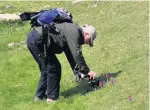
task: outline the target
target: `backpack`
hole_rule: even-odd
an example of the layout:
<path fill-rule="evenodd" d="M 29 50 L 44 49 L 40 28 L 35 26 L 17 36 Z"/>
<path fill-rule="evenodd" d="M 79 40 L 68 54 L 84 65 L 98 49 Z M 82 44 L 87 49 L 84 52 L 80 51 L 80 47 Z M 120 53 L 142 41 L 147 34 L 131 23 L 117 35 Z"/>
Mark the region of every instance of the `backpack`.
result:
<path fill-rule="evenodd" d="M 40 46 L 42 43 L 44 46 L 44 50 L 43 54 L 40 54 L 41 57 L 45 59 L 48 57 L 48 49 L 52 49 L 53 52 L 57 54 L 58 54 L 62 53 L 64 45 L 63 43 L 65 40 L 62 33 L 53 25 L 56 23 L 60 23 L 64 22 L 73 23 L 73 18 L 71 13 L 70 13 L 66 10 L 62 8 L 52 8 L 54 9 L 46 10 L 42 10 L 39 12 L 25 12 L 20 15 L 20 17 L 22 21 L 31 20 L 30 25 L 31 23 L 31 27 L 35 27 L 42 26 L 42 30 L 43 34 L 42 37 L 38 38 L 35 42 L 37 46 Z"/>
<path fill-rule="evenodd" d="M 46 10 L 42 10 L 38 12 L 25 12 L 21 14 L 20 13 L 20 17 L 22 21 L 31 20 L 30 25 L 31 23 L 31 27 L 35 27 L 49 24 L 54 23 L 59 23 L 66 22 L 73 23 L 73 19 L 72 21 L 73 18 L 71 13 L 70 13 L 66 10 L 62 8 L 52 8 L 54 9 Z"/>

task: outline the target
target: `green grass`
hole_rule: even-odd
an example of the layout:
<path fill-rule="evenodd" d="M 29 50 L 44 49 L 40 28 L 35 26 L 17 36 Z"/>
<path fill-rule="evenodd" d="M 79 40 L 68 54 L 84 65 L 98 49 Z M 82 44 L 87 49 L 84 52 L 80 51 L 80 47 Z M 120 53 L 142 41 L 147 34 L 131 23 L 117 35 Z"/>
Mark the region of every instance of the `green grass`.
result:
<path fill-rule="evenodd" d="M 58 55 L 58 59 L 59 58 L 62 65 L 62 72 L 61 87 L 60 98 L 58 102 L 54 104 L 48 104 L 44 101 L 40 103 L 33 103 L 33 99 L 39 77 L 39 71 L 36 62 L 34 61 L 27 48 L 23 48 L 21 45 L 10 48 L 9 49 L 8 44 L 12 42 L 18 43 L 22 41 L 25 41 L 30 29 L 29 22 L 23 22 L 19 21 L 11 22 L 1 22 L 0 25 L 0 72 L 0 110 L 70 110 L 148 110 L 148 48 L 148 13 L 149 9 L 148 2 L 87 2 L 83 2 L 76 4 L 72 5 L 71 2 L 21 2 L 13 1 L 11 2 L 0 2 L 0 7 L 1 13 L 18 13 L 26 11 L 35 11 L 43 9 L 47 9 L 53 7 L 64 7 L 69 10 L 73 14 L 75 22 L 76 22 L 80 25 L 85 24 L 90 24 L 95 26 L 97 30 L 97 37 L 93 49 L 87 46 L 83 46 L 83 53 L 88 64 L 91 70 L 96 71 L 98 76 L 104 73 L 122 71 L 115 79 L 115 85 L 113 86 L 108 82 L 105 87 L 97 91 L 91 92 L 85 96 L 81 96 L 79 92 L 81 88 L 77 88 L 77 83 L 71 81 L 70 76 L 72 76 L 72 72 L 66 58 L 64 54 Z M 10 9 L 6 8 L 6 5 L 11 5 L 14 7 Z M 132 96 L 132 100 L 130 103 L 128 100 L 128 96 Z M 66 97 L 62 94 L 70 94 L 70 97 Z M 91 6 L 96 3 L 97 7 L 93 8 Z M 14 26 L 10 27 L 10 24 Z M 45 4 L 47 6 L 44 8 Z"/>

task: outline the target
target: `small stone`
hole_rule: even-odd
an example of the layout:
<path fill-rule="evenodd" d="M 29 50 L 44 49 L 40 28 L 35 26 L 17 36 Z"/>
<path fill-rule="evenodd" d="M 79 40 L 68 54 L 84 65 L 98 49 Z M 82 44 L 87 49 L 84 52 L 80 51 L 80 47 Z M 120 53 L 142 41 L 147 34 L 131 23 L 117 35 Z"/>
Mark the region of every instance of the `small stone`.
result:
<path fill-rule="evenodd" d="M 11 47 L 15 45 L 15 42 L 11 42 L 13 43 L 9 43 L 8 46 L 9 47 Z"/>
<path fill-rule="evenodd" d="M 76 0 L 71 3 L 74 4 L 84 1 L 82 0 Z"/>
<path fill-rule="evenodd" d="M 97 7 L 97 4 L 95 4 L 91 6 L 94 8 Z"/>
<path fill-rule="evenodd" d="M 5 7 L 10 9 L 14 7 L 11 5 L 5 5 L 7 6 Z"/>

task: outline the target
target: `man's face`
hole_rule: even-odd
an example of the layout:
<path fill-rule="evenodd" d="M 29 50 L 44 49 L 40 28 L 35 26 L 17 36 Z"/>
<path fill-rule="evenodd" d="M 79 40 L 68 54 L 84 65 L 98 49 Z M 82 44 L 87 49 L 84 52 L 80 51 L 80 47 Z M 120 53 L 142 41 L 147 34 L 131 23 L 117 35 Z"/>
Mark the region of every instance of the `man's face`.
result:
<path fill-rule="evenodd" d="M 84 44 L 89 44 L 91 48 L 92 46 L 93 48 L 93 42 L 96 37 L 96 29 L 92 26 L 88 25 L 84 25 L 83 27 L 82 25 L 82 29 L 84 34 Z"/>
<path fill-rule="evenodd" d="M 89 33 L 85 31 L 84 34 L 84 42 L 85 44 L 89 44 L 90 38 Z"/>

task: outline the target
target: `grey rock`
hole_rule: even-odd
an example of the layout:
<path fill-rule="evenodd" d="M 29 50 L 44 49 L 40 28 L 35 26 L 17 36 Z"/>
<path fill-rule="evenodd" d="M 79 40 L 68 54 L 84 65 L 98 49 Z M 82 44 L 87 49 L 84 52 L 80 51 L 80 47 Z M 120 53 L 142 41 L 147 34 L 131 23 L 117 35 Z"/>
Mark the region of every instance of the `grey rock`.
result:
<path fill-rule="evenodd" d="M 92 6 L 93 8 L 97 7 L 97 4 L 93 4 Z"/>
<path fill-rule="evenodd" d="M 84 1 L 85 0 L 76 0 L 71 3 L 74 4 Z"/>
<path fill-rule="evenodd" d="M 14 7 L 11 5 L 6 5 L 6 8 L 11 9 Z"/>
<path fill-rule="evenodd" d="M 7 14 L 0 14 L 0 21 L 6 21 L 13 20 L 11 21 L 18 20 L 20 19 L 19 15 L 15 14 L 9 14 L 5 13 Z"/>

